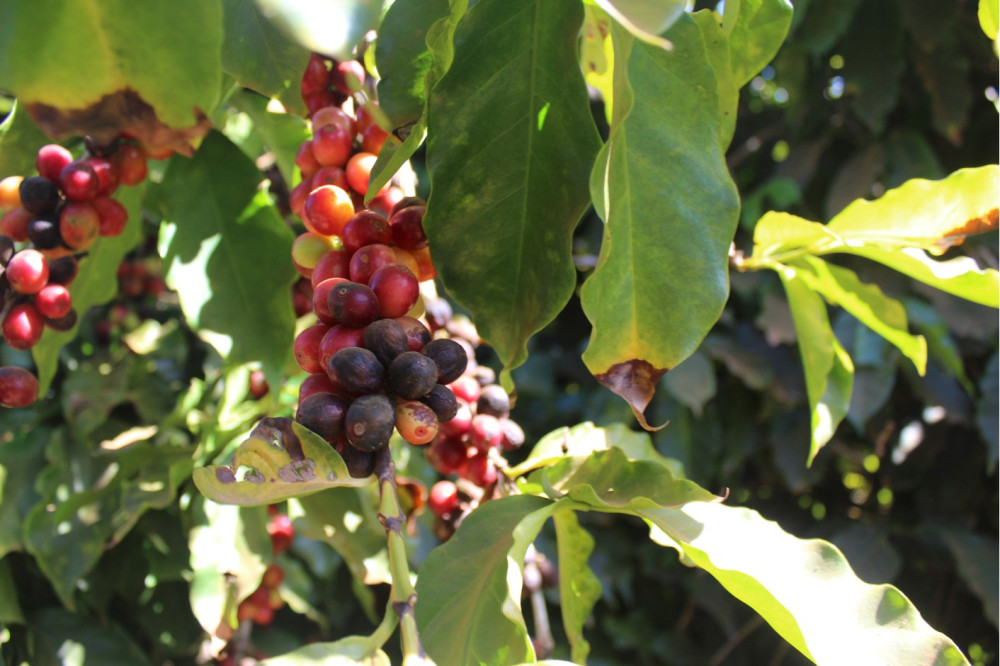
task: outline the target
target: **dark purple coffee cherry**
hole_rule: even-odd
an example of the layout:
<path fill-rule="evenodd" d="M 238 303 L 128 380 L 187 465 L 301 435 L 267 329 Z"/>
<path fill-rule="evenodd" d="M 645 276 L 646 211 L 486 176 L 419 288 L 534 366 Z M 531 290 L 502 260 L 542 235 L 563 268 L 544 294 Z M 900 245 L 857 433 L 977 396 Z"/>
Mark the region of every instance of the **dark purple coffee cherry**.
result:
<path fill-rule="evenodd" d="M 386 380 L 386 388 L 390 393 L 406 400 L 416 400 L 428 394 L 438 382 L 438 368 L 432 359 L 418 352 L 408 351 L 396 357 L 388 369 Z"/>
<path fill-rule="evenodd" d="M 450 339 L 443 338 L 433 340 L 424 347 L 423 353 L 431 359 L 437 367 L 439 372 L 437 382 L 443 384 L 451 383 L 465 372 L 468 362 L 468 357 L 465 349 L 458 343 Z"/>
<path fill-rule="evenodd" d="M 376 453 L 362 451 L 349 444 L 346 439 L 341 444 L 336 447 L 347 467 L 349 474 L 352 478 L 364 478 L 370 476 L 374 473 L 376 464 Z"/>
<path fill-rule="evenodd" d="M 19 192 L 22 206 L 31 213 L 38 215 L 52 210 L 58 205 L 60 198 L 58 186 L 53 181 L 40 176 L 34 176 L 23 179 L 19 187 Z"/>
<path fill-rule="evenodd" d="M 446 386 L 439 384 L 435 384 L 431 391 L 418 400 L 427 405 L 434 411 L 438 418 L 439 423 L 443 423 L 451 420 L 457 414 L 458 408 L 458 404 L 457 399 L 452 391 Z"/>
<path fill-rule="evenodd" d="M 44 250 L 53 249 L 64 245 L 60 230 L 58 221 L 54 221 L 43 217 L 39 217 L 29 222 L 27 233 L 34 247 L 40 250 Z"/>
<path fill-rule="evenodd" d="M 71 330 L 78 323 L 78 314 L 75 309 L 71 309 L 66 315 L 55 319 L 45 319 L 44 321 L 46 326 L 56 331 L 63 332 Z"/>
<path fill-rule="evenodd" d="M 333 381 L 339 384 L 352 393 L 359 394 L 373 393 L 381 389 L 386 377 L 386 370 L 372 351 L 359 347 L 347 347 L 336 352 L 330 360 L 328 373 Z"/>
<path fill-rule="evenodd" d="M 77 275 L 78 269 L 78 263 L 76 258 L 71 256 L 65 256 L 50 261 L 49 266 L 49 283 L 53 284 L 69 285 Z"/>
<path fill-rule="evenodd" d="M 328 442 L 335 442 L 344 435 L 346 414 L 350 401 L 344 397 L 325 392 L 310 395 L 300 402 L 294 419 Z"/>
<path fill-rule="evenodd" d="M 348 409 L 345 422 L 346 434 L 349 443 L 360 451 L 373 452 L 388 444 L 395 425 L 395 409 L 391 400 L 385 394 L 377 393 L 362 396 L 355 400 Z"/>
<path fill-rule="evenodd" d="M 407 336 L 401 325 L 393 319 L 380 319 L 369 325 L 364 332 L 364 346 L 375 354 L 379 361 L 388 367 L 396 357 L 409 350 L 409 344 Z"/>

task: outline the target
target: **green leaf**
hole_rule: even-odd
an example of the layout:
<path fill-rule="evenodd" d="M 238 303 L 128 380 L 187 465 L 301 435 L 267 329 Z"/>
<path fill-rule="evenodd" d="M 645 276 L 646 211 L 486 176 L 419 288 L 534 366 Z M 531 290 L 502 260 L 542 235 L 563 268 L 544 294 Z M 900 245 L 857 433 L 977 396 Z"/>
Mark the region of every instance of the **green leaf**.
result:
<path fill-rule="evenodd" d="M 564 496 L 586 505 L 604 507 L 615 511 L 630 512 L 649 506 L 677 506 L 692 501 L 707 501 L 720 499 L 685 478 L 675 479 L 668 468 L 659 462 L 648 460 L 630 460 L 621 449 L 612 448 L 585 456 L 567 457 L 541 471 L 542 485 L 554 500 Z"/>
<path fill-rule="evenodd" d="M 290 300 L 290 286 L 296 275 L 289 257 L 293 235 L 264 193 L 256 190 L 262 176 L 250 159 L 220 133 L 213 132 L 208 136 L 193 159 L 174 158 L 168 166 L 160 191 L 164 217 L 159 243 L 168 284 L 178 291 L 182 309 L 190 325 L 232 365 L 260 361 L 271 386 L 280 386 L 280 373 L 290 356 L 294 333 L 294 316 Z"/>
<path fill-rule="evenodd" d="M 241 0 L 221 0 L 224 13 L 224 30 L 225 38 L 222 50 L 222 68 L 242 86 L 250 88 L 266 96 L 279 99 L 291 114 L 302 115 L 306 110 L 300 91 L 301 78 L 309 58 L 309 51 L 274 26 L 263 13 L 256 2 Z"/>
<path fill-rule="evenodd" d="M 86 615 L 71 613 L 59 608 L 45 608 L 29 616 L 29 624 L 37 651 L 32 662 L 38 666 L 67 666 L 71 664 L 100 664 L 104 666 L 147 666 L 153 663 L 140 647 L 132 640 L 125 628 L 115 623 L 104 622 L 98 623 Z"/>
<path fill-rule="evenodd" d="M 663 381 L 664 389 L 677 400 L 692 410 L 697 416 L 701 417 L 704 405 L 716 395 L 717 387 L 715 372 L 711 362 L 705 355 L 699 352 L 695 352 L 666 376 Z"/>
<path fill-rule="evenodd" d="M 229 466 L 214 465 L 193 470 L 193 480 L 201 493 L 214 501 L 228 504 L 251 505 L 269 504 L 339 486 L 363 486 L 372 483 L 374 477 L 355 478 L 350 475 L 344 461 L 332 446 L 307 428 L 287 417 L 262 419 L 250 435 L 237 449 Z"/>
<path fill-rule="evenodd" d="M 858 243 L 891 247 L 918 247 L 939 255 L 954 244 L 961 243 L 965 236 L 997 229 L 997 202 L 1000 197 L 1000 168 L 996 164 L 981 167 L 961 169 L 938 181 L 912 179 L 872 201 L 861 199 L 855 201 L 831 219 L 827 226 L 828 231 L 839 236 L 852 248 Z"/>
<path fill-rule="evenodd" d="M 787 0 L 739 0 L 734 3 L 726 3 L 722 29 L 729 35 L 729 40 L 734 81 L 738 88 L 746 84 L 773 59 L 786 36 L 791 22 L 793 11 L 791 3 Z M 738 8 L 738 13 L 731 11 L 731 4 Z"/>
<path fill-rule="evenodd" d="M 1000 418 L 995 407 L 1000 401 L 1000 372 L 998 366 L 998 356 L 995 351 L 985 366 L 984 372 L 979 381 L 979 392 L 980 396 L 976 404 L 976 424 L 987 445 L 987 470 L 991 475 L 996 467 L 1000 453 L 1000 447 L 998 422 Z"/>
<path fill-rule="evenodd" d="M 398 144 L 391 138 L 386 140 L 378 156 L 370 174 L 368 191 L 364 194 L 366 205 L 377 195 L 396 173 L 413 155 L 423 142 L 426 136 L 426 122 L 422 119 L 409 129 L 407 137 L 403 144 Z"/>
<path fill-rule="evenodd" d="M 189 541 L 191 580 L 189 593 L 192 613 L 211 638 L 214 651 L 218 651 L 230 638 L 236 625 L 236 611 L 239 601 L 247 597 L 259 584 L 263 573 L 272 557 L 272 548 L 266 530 L 266 514 L 265 509 L 229 506 L 198 498 L 196 502 L 198 522 L 189 532 Z"/>
<path fill-rule="evenodd" d="M 806 383 L 811 415 L 811 441 L 808 462 L 812 462 L 819 450 L 832 438 L 837 426 L 847 413 L 850 403 L 853 365 L 849 356 L 834 336 L 823 300 L 795 267 L 782 266 L 777 269 L 785 288 L 795 325 Z"/>
<path fill-rule="evenodd" d="M 17 589 L 7 559 L 0 559 L 0 624 L 25 624 L 25 619 L 18 598 Z"/>
<path fill-rule="evenodd" d="M 595 452 L 618 448 L 631 460 L 652 460 L 668 466 L 672 463 L 658 453 L 647 433 L 635 431 L 623 424 L 614 424 L 604 427 L 598 427 L 589 421 L 572 427 L 564 427 L 547 434 L 535 444 L 527 458 L 521 463 L 509 469 L 506 474 L 513 479 L 535 469 L 553 464 L 567 457 L 587 456 Z"/>
<path fill-rule="evenodd" d="M 69 287 L 73 304 L 81 318 L 93 306 L 106 303 L 114 298 L 118 292 L 117 270 L 126 254 L 134 248 L 142 237 L 142 200 L 147 186 L 142 185 L 138 187 L 124 187 L 119 189 L 115 196 L 126 208 L 129 220 L 121 234 L 115 237 L 98 239 L 88 252 L 88 256 L 79 261 L 78 274 Z M 39 381 L 39 395 L 45 395 L 57 371 L 60 351 L 76 337 L 78 325 L 65 332 L 46 330 L 41 339 L 31 350 L 37 369 Z"/>
<path fill-rule="evenodd" d="M 803 45 L 809 54 L 813 56 L 820 56 L 826 54 L 840 39 L 848 29 L 854 16 L 862 0 L 842 0 L 838 2 L 814 2 L 807 4 L 805 17 L 795 37 L 797 42 Z"/>
<path fill-rule="evenodd" d="M 309 644 L 285 654 L 258 662 L 262 666 L 379 666 L 392 666 L 388 656 L 380 649 L 375 650 L 374 654 L 369 654 L 369 638 L 361 636 L 349 636 L 334 642 Z"/>
<path fill-rule="evenodd" d="M 34 174 L 37 152 L 40 147 L 50 142 L 47 136 L 33 123 L 21 104 L 16 102 L 13 108 L 0 125 L 0 179 L 13 175 L 29 176 Z"/>
<path fill-rule="evenodd" d="M 671 42 L 661 36 L 683 15 L 687 4 L 684 0 L 589 0 L 600 7 L 620 25 L 637 38 L 655 47 L 668 50 L 672 48 Z"/>
<path fill-rule="evenodd" d="M 944 369 L 953 375 L 970 395 L 974 394 L 975 390 L 965 371 L 964 364 L 958 348 L 950 333 L 947 322 L 935 309 L 922 300 L 912 299 L 903 300 L 911 325 L 924 336 L 927 341 L 929 354 Z"/>
<path fill-rule="evenodd" d="M 658 378 L 689 356 L 719 317 L 728 296 L 728 251 L 738 222 L 738 197 L 723 157 L 724 116 L 735 113 L 735 107 L 721 106 L 716 74 L 696 21 L 683 16 L 668 34 L 677 49 L 671 54 L 637 41 L 616 25 L 611 29 L 615 45 L 615 116 L 609 139 L 599 155 L 591 177 L 591 192 L 596 209 L 607 225 L 597 267 L 581 289 L 581 305 L 594 327 L 584 358 L 588 368 L 606 386 L 627 400 L 638 418 L 652 398 Z"/>
<path fill-rule="evenodd" d="M 978 13 L 979 23 L 987 37 L 995 41 L 998 35 L 998 24 L 1000 24 L 1000 11 L 997 0 L 979 0 Z"/>
<path fill-rule="evenodd" d="M 844 80 L 844 98 L 854 112 L 873 134 L 880 134 L 885 126 L 888 114 L 897 105 L 906 61 L 904 53 L 904 32 L 896 3 L 880 2 L 861 2 L 854 16 L 850 28 L 850 38 L 839 44 L 844 63 L 841 73 Z"/>
<path fill-rule="evenodd" d="M 46 466 L 45 453 L 45 446 L 52 434 L 50 428 L 32 428 L 26 432 L 15 436 L 0 447 L 0 557 L 23 548 L 24 530 L 24 523 L 32 508 L 43 499 L 35 487 L 35 480 Z"/>
<path fill-rule="evenodd" d="M 920 375 L 925 374 L 927 358 L 927 341 L 921 336 L 915 336 L 909 333 L 906 311 L 901 302 L 885 295 L 878 286 L 861 282 L 856 273 L 849 269 L 831 264 L 820 258 L 808 255 L 793 264 L 799 277 L 814 290 L 820 293 L 830 304 L 842 307 L 871 329 L 893 344 L 908 358 L 912 361 Z"/>
<path fill-rule="evenodd" d="M 833 545 L 818 539 L 800 540 L 753 511 L 714 503 L 694 502 L 677 509 L 649 509 L 638 512 L 653 525 L 652 536 L 658 542 L 676 548 L 685 560 L 709 572 L 733 595 L 756 610 L 780 636 L 817 664 L 885 663 L 968 664 L 952 641 L 929 626 L 907 598 L 892 585 L 869 585 L 858 579 L 841 553 Z"/>
<path fill-rule="evenodd" d="M 293 184 L 296 173 L 295 157 L 300 145 L 312 136 L 304 119 L 290 113 L 273 113 L 267 110 L 267 99 L 242 90 L 230 98 L 229 102 L 252 119 L 254 133 L 260 137 L 268 150 L 273 153 L 280 172 L 289 186 Z M 251 159 L 256 156 L 250 155 Z"/>
<path fill-rule="evenodd" d="M 431 192 L 424 224 L 438 271 L 449 293 L 472 313 L 483 339 L 487 339 L 508 371 L 527 359 L 526 340 L 553 319 L 571 297 L 577 280 L 571 256 L 572 232 L 587 204 L 586 177 L 598 143 L 575 50 L 583 14 L 578 3 L 571 0 L 480 0 L 465 16 L 455 32 L 455 62 L 432 91 L 428 111 L 427 165 L 431 178 Z"/>
<path fill-rule="evenodd" d="M 594 548 L 594 540 L 587 531 L 580 526 L 575 511 L 560 511 L 553 516 L 557 540 L 560 602 L 563 625 L 570 643 L 572 660 L 578 664 L 584 664 L 591 648 L 583 635 L 583 626 L 602 593 L 601 583 L 587 563 Z"/>
<path fill-rule="evenodd" d="M 393 129 L 415 124 L 422 116 L 428 95 L 426 79 L 431 67 L 431 53 L 427 46 L 428 31 L 435 22 L 448 19 L 450 9 L 448 0 L 410 0 L 391 4 L 378 29 L 378 36 L 375 46 L 375 55 L 380 77 L 377 87 L 380 108 L 389 119 Z"/>
<path fill-rule="evenodd" d="M 524 557 L 526 550 L 557 505 L 548 500 L 527 494 L 502 498 L 485 503 L 468 515 L 452 538 L 429 554 L 420 571 L 416 586 L 418 601 L 415 610 L 421 641 L 428 655 L 437 663 L 457 666 L 500 663 L 520 663 L 534 657 L 520 608 L 520 598 Z"/>
<path fill-rule="evenodd" d="M 296 532 L 310 539 L 326 542 L 341 555 L 355 577 L 366 585 L 376 585 L 382 583 L 391 583 L 386 546 L 386 533 L 377 516 L 378 492 L 374 483 L 362 488 L 335 488 L 296 499 L 302 510 L 301 514 L 290 505 L 289 515 L 293 517 Z"/>
<path fill-rule="evenodd" d="M 209 113 L 217 102 L 220 85 L 220 57 L 223 40 L 223 14 L 218 0 L 179 0 L 175 2 L 138 4 L 124 0 L 84 0 L 67 4 L 56 0 L 13 0 L 0 4 L 0 89 L 11 91 L 26 105 L 43 104 L 66 110 L 81 110 L 100 101 L 104 96 L 131 90 L 153 107 L 159 120 L 170 127 L 186 127 L 195 124 L 194 108 Z"/>

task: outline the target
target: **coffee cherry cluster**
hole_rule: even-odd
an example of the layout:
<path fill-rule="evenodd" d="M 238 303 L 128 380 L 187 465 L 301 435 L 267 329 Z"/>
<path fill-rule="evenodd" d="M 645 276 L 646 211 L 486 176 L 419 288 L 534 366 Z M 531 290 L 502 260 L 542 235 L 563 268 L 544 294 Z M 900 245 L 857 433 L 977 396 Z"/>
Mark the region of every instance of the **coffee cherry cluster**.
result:
<path fill-rule="evenodd" d="M 237 611 L 237 617 L 240 622 L 249 621 L 262 626 L 269 625 L 273 620 L 276 611 L 281 609 L 285 604 L 278 588 L 284 579 L 284 571 L 278 564 L 271 564 L 267 568 L 257 589 L 239 604 Z"/>
<path fill-rule="evenodd" d="M 125 207 L 111 197 L 120 185 L 137 185 L 147 177 L 147 157 L 137 145 L 117 141 L 109 148 L 90 147 L 82 157 L 75 159 L 69 150 L 58 144 L 42 145 L 36 157 L 37 176 L 10 176 L 0 180 L 0 325 L 5 343 L 16 349 L 27 350 L 37 344 L 46 328 L 62 331 L 71 330 L 78 320 L 68 287 L 77 274 L 77 262 L 98 238 L 116 236 L 122 232 L 128 217 Z M 26 379 L 24 374 L 5 367 L 0 375 L 0 407 L 26 407 L 37 399 L 37 383 Z"/>

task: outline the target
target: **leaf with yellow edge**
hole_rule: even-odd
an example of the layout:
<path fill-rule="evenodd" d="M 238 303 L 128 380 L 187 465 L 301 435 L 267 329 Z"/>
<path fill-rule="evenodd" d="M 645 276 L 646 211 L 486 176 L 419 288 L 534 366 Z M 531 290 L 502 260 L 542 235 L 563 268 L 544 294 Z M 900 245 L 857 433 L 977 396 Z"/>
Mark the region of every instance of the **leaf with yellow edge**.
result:
<path fill-rule="evenodd" d="M 859 243 L 922 248 L 933 254 L 940 255 L 950 247 L 961 243 L 966 236 L 996 230 L 998 226 L 998 202 L 1000 198 L 1000 166 L 990 165 L 984 167 L 961 169 L 940 180 L 912 179 L 872 201 L 858 199 L 829 221 L 827 228 L 853 246 Z"/>
<path fill-rule="evenodd" d="M 207 497 L 218 503 L 245 505 L 270 504 L 337 486 L 363 486 L 374 482 L 374 476 L 356 478 L 351 476 L 344 461 L 333 447 L 314 433 L 290 418 L 264 418 L 236 451 L 230 466 L 211 466 L 194 470 L 193 479 L 199 490 Z"/>

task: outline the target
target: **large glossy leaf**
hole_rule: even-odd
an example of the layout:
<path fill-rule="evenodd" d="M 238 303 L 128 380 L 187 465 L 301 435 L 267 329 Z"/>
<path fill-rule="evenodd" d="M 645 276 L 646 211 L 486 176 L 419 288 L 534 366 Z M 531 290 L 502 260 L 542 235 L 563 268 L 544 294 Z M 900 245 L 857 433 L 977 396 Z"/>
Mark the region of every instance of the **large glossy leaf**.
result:
<path fill-rule="evenodd" d="M 379 25 L 375 53 L 380 76 L 377 86 L 380 107 L 389 119 L 393 129 L 414 124 L 423 114 L 428 94 L 426 78 L 431 66 L 431 53 L 427 46 L 427 34 L 430 26 L 449 14 L 449 0 L 409 0 L 392 3 Z"/>
<path fill-rule="evenodd" d="M 38 148 L 50 141 L 33 123 L 21 104 L 15 103 L 11 111 L 0 125 L 0 179 L 13 175 L 29 176 L 35 174 L 35 162 Z"/>
<path fill-rule="evenodd" d="M 578 664 L 585 664 L 590 647 L 583 634 L 584 625 L 602 592 L 601 583 L 587 563 L 594 546 L 594 539 L 579 523 L 575 511 L 557 512 L 553 517 L 556 532 L 559 575 L 560 606 L 563 625 L 570 643 L 572 660 Z"/>
<path fill-rule="evenodd" d="M 367 31 L 375 28 L 382 13 L 384 0 L 338 0 L 334 2 L 317 2 L 313 0 L 251 0 L 259 6 L 262 14 L 306 48 L 342 60 L 351 59 L 356 46 L 362 42 Z"/>
<path fill-rule="evenodd" d="M 649 467 L 647 461 L 620 462 L 620 472 L 609 474 L 603 466 L 577 462 L 574 476 L 563 481 L 575 502 L 557 505 L 557 509 L 591 510 L 639 515 L 651 524 L 651 538 L 658 543 L 678 549 L 686 564 L 701 567 L 717 579 L 728 591 L 759 613 L 781 636 L 817 664 L 883 663 L 966 664 L 960 652 L 948 638 L 934 631 L 896 588 L 886 585 L 867 585 L 856 576 L 841 553 L 827 541 L 798 539 L 751 510 L 727 506 L 716 501 L 692 501 L 670 507 L 657 504 L 665 486 L 676 484 L 664 466 Z M 595 456 L 622 457 L 620 452 L 612 450 Z"/>
<path fill-rule="evenodd" d="M 135 3 L 124 0 L 84 0 L 68 3 L 51 0 L 11 0 L 0 5 L 0 88 L 13 92 L 22 102 L 79 111 L 97 103 L 105 96 L 131 90 L 153 107 L 160 121 L 172 127 L 186 127 L 195 123 L 195 107 L 207 113 L 215 106 L 220 88 L 220 55 L 223 38 L 223 16 L 219 0 L 182 0 L 166 3 Z"/>
<path fill-rule="evenodd" d="M 780 266 L 778 271 L 785 288 L 796 329 L 810 407 L 811 421 L 811 441 L 808 462 L 812 462 L 818 452 L 832 437 L 837 427 L 849 409 L 852 385 L 853 365 L 850 357 L 837 340 L 830 325 L 825 303 L 793 266 Z"/>
<path fill-rule="evenodd" d="M 884 294 L 878 286 L 861 282 L 856 273 L 849 269 L 834 265 L 814 256 L 806 256 L 794 264 L 798 277 L 805 281 L 812 289 L 823 295 L 830 304 L 842 307 L 871 329 L 896 346 L 908 358 L 912 361 L 921 375 L 925 373 L 927 358 L 927 342 L 923 337 L 909 334 L 906 310 L 900 302 Z"/>
<path fill-rule="evenodd" d="M 126 254 L 136 246 L 142 237 L 142 198 L 145 192 L 145 186 L 120 188 L 115 197 L 127 208 L 129 221 L 121 234 L 115 237 L 98 239 L 88 252 L 88 256 L 80 261 L 77 276 L 69 287 L 74 307 L 81 318 L 93 306 L 106 303 L 115 297 L 118 292 L 117 270 Z M 68 331 L 62 332 L 47 329 L 41 339 L 31 350 L 37 367 L 40 395 L 46 392 L 58 368 L 60 350 L 76 337 L 78 325 Z"/>
<path fill-rule="evenodd" d="M 311 134 L 304 119 L 289 113 L 273 113 L 267 110 L 267 99 L 242 90 L 230 98 L 230 104 L 246 114 L 253 122 L 253 131 L 263 142 L 263 146 L 273 154 L 278 168 L 288 185 L 295 183 L 296 171 L 295 158 L 300 145 L 311 138 Z M 257 155 L 251 155 L 252 160 Z"/>
<path fill-rule="evenodd" d="M 961 243 L 966 235 L 996 230 L 998 225 L 998 202 L 1000 198 L 1000 166 L 990 165 L 959 170 L 940 180 L 912 179 L 872 201 L 861 199 L 855 201 L 830 220 L 827 229 L 845 240 L 849 246 L 861 242 L 866 244 L 893 247 L 918 247 L 939 255 L 953 244 Z"/>
<path fill-rule="evenodd" d="M 729 36 L 733 77 L 737 87 L 741 87 L 769 63 L 777 52 L 787 33 L 791 23 L 793 11 L 791 3 L 787 0 L 739 0 L 725 3 L 723 22 L 723 29 Z"/>
<path fill-rule="evenodd" d="M 273 25 L 255 2 L 246 0 L 221 0 L 224 13 L 225 38 L 222 51 L 222 68 L 242 86 L 251 88 L 264 95 L 279 99 L 289 112 L 300 115 L 306 112 L 300 90 L 300 81 L 309 57 L 309 51 Z"/>
<path fill-rule="evenodd" d="M 160 246 L 167 282 L 178 291 L 183 311 L 189 323 L 232 364 L 260 361 L 272 387 L 280 385 L 280 372 L 290 356 L 294 332 L 294 316 L 290 300 L 290 285 L 296 275 L 289 258 L 293 234 L 274 209 L 266 194 L 256 189 L 262 178 L 254 163 L 220 133 L 211 133 L 193 159 L 174 158 L 169 165 L 160 192 L 165 222 L 161 227 Z"/>
<path fill-rule="evenodd" d="M 615 116 L 609 140 L 598 157 L 590 180 L 596 210 L 607 224 L 597 267 L 581 289 L 581 303 L 594 328 L 583 360 L 601 383 L 626 399 L 640 419 L 661 376 L 691 354 L 718 318 L 728 296 L 728 251 L 738 219 L 738 197 L 723 158 L 722 118 L 736 109 L 720 106 L 716 74 L 695 20 L 682 16 L 668 34 L 676 48 L 672 54 L 638 41 L 616 25 L 612 30 L 615 46 Z"/>
<path fill-rule="evenodd" d="M 217 465 L 194 469 L 193 479 L 197 487 L 206 497 L 221 503 L 244 505 L 268 504 L 338 486 L 361 486 L 370 484 L 375 477 L 354 478 L 350 475 L 343 460 L 333 447 L 310 430 L 289 418 L 266 418 L 261 420 L 250 436 L 239 445 L 229 466 Z"/>
<path fill-rule="evenodd" d="M 416 587 L 418 597 L 415 612 L 422 643 L 428 655 L 437 663 L 457 666 L 520 663 L 534 657 L 520 607 L 520 596 L 524 555 L 527 549 L 556 505 L 549 500 L 527 495 L 507 497 L 485 503 L 467 517 L 451 539 L 430 553 L 421 568 Z"/>
<path fill-rule="evenodd" d="M 368 637 L 350 636 L 331 643 L 315 643 L 307 645 L 288 653 L 258 662 L 262 666 L 391 666 L 390 658 L 379 648 L 369 655 L 370 643 Z"/>
<path fill-rule="evenodd" d="M 455 57 L 451 68 L 430 94 L 427 163 L 431 179 L 431 193 L 424 223 L 438 272 L 450 294 L 472 313 L 482 336 L 491 344 L 508 370 L 527 358 L 526 340 L 553 319 L 571 297 L 576 282 L 571 254 L 572 232 L 588 202 L 586 179 L 598 142 L 575 50 L 583 12 L 574 0 L 481 0 L 467 12 L 455 33 Z"/>
<path fill-rule="evenodd" d="M 801 540 L 787 533 L 775 523 L 750 510 L 711 503 L 694 502 L 677 509 L 651 509 L 638 512 L 653 525 L 653 540 L 676 548 L 687 562 L 708 571 L 731 593 L 758 612 L 784 639 L 817 664 L 924 664 L 947 665 L 968 663 L 952 641 L 929 626 L 909 600 L 892 585 L 871 585 L 859 580 L 840 551 L 830 543 L 817 539 Z"/>

